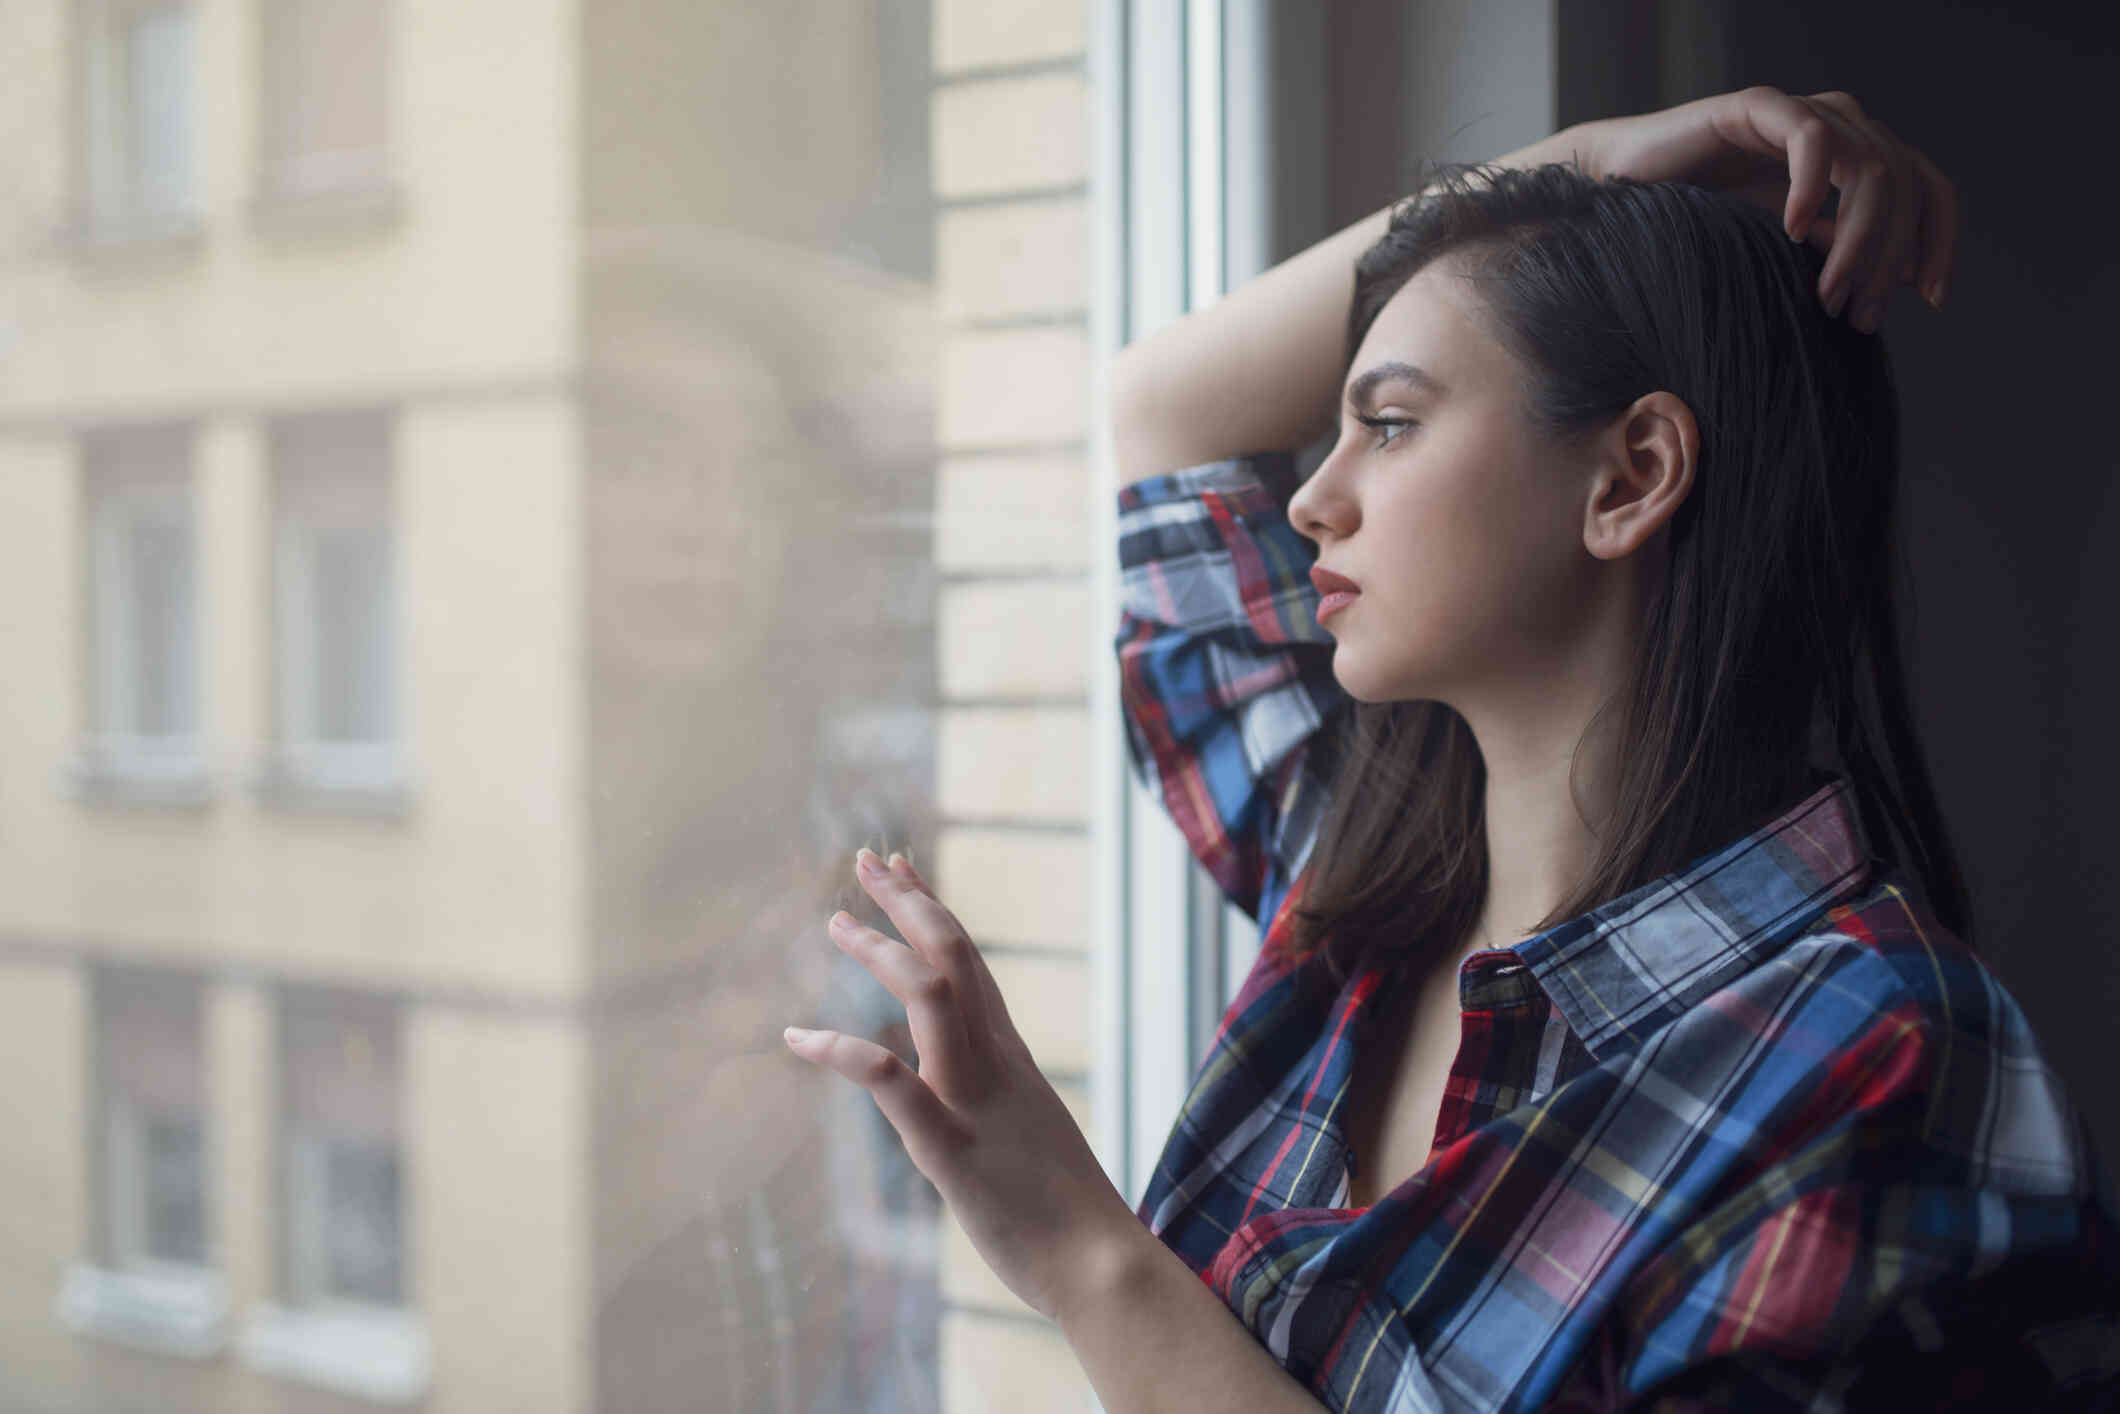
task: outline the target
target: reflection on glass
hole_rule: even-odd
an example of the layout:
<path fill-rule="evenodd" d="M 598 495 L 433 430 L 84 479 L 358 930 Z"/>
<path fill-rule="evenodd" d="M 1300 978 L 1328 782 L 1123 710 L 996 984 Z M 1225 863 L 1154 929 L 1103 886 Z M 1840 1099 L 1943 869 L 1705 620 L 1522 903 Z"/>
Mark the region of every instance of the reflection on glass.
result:
<path fill-rule="evenodd" d="M 1087 20 L 1066 8 L 648 2 L 552 9 L 361 0 L 268 0 L 248 10 L 125 0 L 33 4 L 52 62 L 11 114 L 17 150 L 51 154 L 50 181 L 23 190 L 21 221 L 69 236 L 0 250 L 0 289 L 28 292 L 0 392 L 0 573 L 13 601 L 54 607 L 4 638 L 10 702 L 0 728 L 0 938 L 0 1027 L 32 1062 L 0 1078 L 0 1101 L 35 1140 L 0 1178 L 12 1249 L 0 1335 L 0 1407 L 930 1414 L 1052 1389 L 1070 1357 L 976 1262 L 871 1098 L 787 1053 L 784 1024 L 835 1026 L 915 1056 L 902 1005 L 826 937 L 835 908 L 885 924 L 851 877 L 856 848 L 907 849 L 968 921 L 1074 1097 L 1088 1091 L 1090 873 L 1087 581 Z M 191 1002 L 132 1009 L 105 1057 L 104 975 L 181 975 Z"/>

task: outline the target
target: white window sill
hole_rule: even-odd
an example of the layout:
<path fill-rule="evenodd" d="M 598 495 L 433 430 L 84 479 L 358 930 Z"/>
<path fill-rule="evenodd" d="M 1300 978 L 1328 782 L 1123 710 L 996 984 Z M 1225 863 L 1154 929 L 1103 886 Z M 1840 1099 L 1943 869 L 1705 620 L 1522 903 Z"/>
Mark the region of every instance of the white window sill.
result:
<path fill-rule="evenodd" d="M 346 1305 L 292 1308 L 260 1303 L 245 1322 L 236 1347 L 243 1363 L 259 1372 L 381 1403 L 413 1404 L 426 1395 L 431 1379 L 431 1347 L 424 1321 L 414 1312 Z"/>
<path fill-rule="evenodd" d="M 83 263 L 117 263 L 162 257 L 193 257 L 204 251 L 206 231 L 198 215 L 175 213 L 115 212 L 105 215 L 78 215 L 54 232 L 54 246 L 60 251 Z"/>
<path fill-rule="evenodd" d="M 402 767 L 389 755 L 364 750 L 346 754 L 284 747 L 263 761 L 252 779 L 252 789 L 261 803 L 283 809 L 401 818 L 410 813 L 414 794 Z"/>
<path fill-rule="evenodd" d="M 291 179 L 275 179 L 269 173 L 261 176 L 250 201 L 249 213 L 253 228 L 269 236 L 317 235 L 388 229 L 403 221 L 406 200 L 401 185 L 389 176 L 366 176 L 337 182 L 300 184 Z"/>
<path fill-rule="evenodd" d="M 62 770 L 62 787 L 70 797 L 83 802 L 188 807 L 211 805 L 216 793 L 213 777 L 202 757 L 192 751 L 135 749 L 92 738 L 84 742 Z"/>
<path fill-rule="evenodd" d="M 61 1323 L 71 1331 L 164 1355 L 203 1360 L 219 1354 L 227 1344 L 228 1314 L 224 1282 L 213 1269 L 169 1266 L 149 1270 L 115 1271 L 75 1262 L 66 1268 L 55 1310 Z"/>

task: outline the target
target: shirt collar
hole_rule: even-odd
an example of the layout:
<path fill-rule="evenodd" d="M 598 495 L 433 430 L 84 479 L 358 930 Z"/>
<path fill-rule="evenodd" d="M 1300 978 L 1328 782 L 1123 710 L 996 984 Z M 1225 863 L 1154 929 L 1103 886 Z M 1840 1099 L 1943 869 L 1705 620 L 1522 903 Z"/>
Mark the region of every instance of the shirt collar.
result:
<path fill-rule="evenodd" d="M 1492 963 L 1493 982 L 1510 991 L 1521 985 L 1520 962 L 1591 1054 L 1600 1061 L 1627 1050 L 1700 1000 L 1776 954 L 1832 907 L 1867 887 L 1874 867 L 1850 779 L 1842 773 L 1752 833 L 1547 932 L 1504 949 L 1474 954 L 1461 973 L 1461 994 L 1469 1000 L 1482 983 L 1473 975 L 1477 963 Z"/>

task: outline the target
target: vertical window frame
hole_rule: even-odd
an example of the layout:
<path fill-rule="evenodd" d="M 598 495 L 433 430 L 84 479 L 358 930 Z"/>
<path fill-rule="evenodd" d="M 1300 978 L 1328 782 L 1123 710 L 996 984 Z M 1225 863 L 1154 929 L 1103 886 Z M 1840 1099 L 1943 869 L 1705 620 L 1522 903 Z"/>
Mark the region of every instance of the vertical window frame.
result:
<path fill-rule="evenodd" d="M 398 512 L 399 419 L 393 409 L 368 407 L 299 413 L 273 419 L 268 431 L 269 490 L 272 777 L 325 796 L 394 798 L 406 790 L 406 622 L 402 543 Z M 319 723 L 318 684 L 323 672 L 317 632 L 316 555 L 318 531 L 369 530 L 382 538 L 382 583 L 373 621 L 380 643 L 371 646 L 384 729 L 374 739 L 326 740 Z M 355 442 L 372 435 L 379 449 L 371 462 L 357 452 L 340 464 L 314 448 L 336 432 L 350 432 Z M 356 487 L 338 479 L 350 476 L 371 477 L 373 483 Z"/>
<path fill-rule="evenodd" d="M 279 1071 L 282 1078 L 278 1111 L 276 1160 L 279 1304 L 292 1311 L 393 1319 L 409 1314 L 416 1304 L 406 1159 L 403 1057 L 404 1016 L 400 1004 L 371 994 L 289 987 L 282 991 L 279 1009 Z M 329 1147 L 335 1143 L 370 1143 L 374 1137 L 338 1133 L 302 1117 L 297 1032 L 306 1026 L 341 1027 L 356 1032 L 369 1028 L 381 1034 L 375 1052 L 388 1058 L 383 1071 L 388 1093 L 381 1102 L 391 1116 L 390 1146 L 397 1166 L 396 1227 L 397 1295 L 395 1301 L 373 1301 L 335 1286 L 327 1240 L 330 1223 Z"/>
<path fill-rule="evenodd" d="M 96 246 L 192 236 L 198 232 L 204 205 L 200 134 L 199 23 L 197 0 L 73 0 L 71 44 L 74 220 L 79 237 Z M 181 187 L 166 207 L 150 206 L 151 174 L 140 169 L 147 156 L 136 149 L 139 95 L 132 88 L 128 48 L 132 28 L 144 18 L 164 14 L 180 17 L 185 29 L 176 63 L 182 86 Z"/>
<path fill-rule="evenodd" d="M 195 457 L 196 427 L 186 422 L 162 422 L 100 427 L 86 432 L 79 443 L 81 656 L 77 681 L 79 716 L 77 759 L 72 763 L 73 786 L 194 804 L 205 799 L 206 677 L 205 557 L 202 552 Z M 180 531 L 186 580 L 172 660 L 176 666 L 179 719 L 175 730 L 149 734 L 138 730 L 146 648 L 135 612 L 140 599 L 131 549 L 140 522 L 157 520 Z"/>
<path fill-rule="evenodd" d="M 1221 296 L 1233 279 L 1248 278 L 1266 244 L 1268 152 L 1251 117 L 1266 101 L 1273 55 L 1266 44 L 1267 0 L 1103 0 L 1098 12 L 1097 130 L 1102 171 L 1096 221 L 1106 277 L 1095 294 L 1095 343 L 1103 369 L 1119 347 Z M 1132 776 L 1126 757 L 1110 635 L 1119 602 L 1115 506 L 1118 481 L 1111 446 L 1107 377 L 1100 371 L 1092 402 L 1092 522 L 1098 540 L 1093 685 L 1100 757 L 1094 838 L 1099 839 L 1099 919 L 1098 992 L 1102 1017 L 1093 1101 L 1106 1168 L 1129 1201 L 1137 1203 L 1220 1017 L 1258 952 L 1259 927 L 1222 897 L 1153 793 Z"/>
<path fill-rule="evenodd" d="M 214 1210 L 213 1134 L 208 1099 L 204 987 L 198 980 L 171 973 L 130 968 L 122 972 L 105 967 L 91 972 L 94 1059 L 92 1069 L 96 1214 L 94 1228 L 97 1260 L 108 1271 L 178 1281 L 215 1271 L 216 1227 Z M 201 1248 L 197 1261 L 155 1252 L 151 1234 L 145 1132 L 150 1111 L 124 1089 L 115 1052 L 127 1043 L 113 1032 L 124 1011 L 156 1008 L 179 1012 L 174 1029 L 189 1034 L 189 1060 L 196 1097 L 189 1116 L 198 1129 Z M 120 994 L 129 991 L 135 995 L 121 1006 Z"/>

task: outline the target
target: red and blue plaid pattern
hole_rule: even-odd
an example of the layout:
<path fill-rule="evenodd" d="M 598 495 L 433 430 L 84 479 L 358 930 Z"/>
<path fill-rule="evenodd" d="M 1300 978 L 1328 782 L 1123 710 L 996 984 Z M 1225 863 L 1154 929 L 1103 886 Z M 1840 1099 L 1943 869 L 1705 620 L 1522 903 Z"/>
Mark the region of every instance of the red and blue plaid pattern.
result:
<path fill-rule="evenodd" d="M 1330 676 L 1330 638 L 1315 624 L 1310 543 L 1290 529 L 1253 456 L 1146 479 L 1119 492 L 1122 617 L 1117 644 L 1132 760 L 1229 898 L 1271 926 L 1198 1071 L 1137 1212 L 1202 1278 L 1273 1355 L 1332 1410 L 2120 1408 L 2120 1240 L 2085 1128 L 2011 994 L 1869 850 L 1847 779 L 1835 776 L 1753 833 L 1538 937 L 1461 962 L 1462 1035 L 1428 1161 L 1369 1208 L 1351 1208 L 1344 1114 L 1359 1020 L 1403 975 L 1379 960 L 1337 985 L 1319 957 L 1295 962 L 1284 949 L 1286 901 L 1299 892 L 1326 785 L 1307 748 L 1347 697 Z"/>

